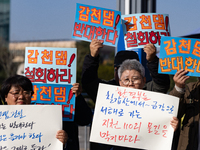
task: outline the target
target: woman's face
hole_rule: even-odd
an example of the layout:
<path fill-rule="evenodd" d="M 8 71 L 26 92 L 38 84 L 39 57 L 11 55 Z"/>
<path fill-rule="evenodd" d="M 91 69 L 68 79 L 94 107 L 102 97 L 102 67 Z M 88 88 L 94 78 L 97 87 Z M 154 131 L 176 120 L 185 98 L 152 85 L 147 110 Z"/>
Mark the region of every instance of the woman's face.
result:
<path fill-rule="evenodd" d="M 31 91 L 24 91 L 22 88 L 18 87 L 12 86 L 9 92 L 8 91 L 8 95 L 5 96 L 5 101 L 6 101 L 8 105 L 26 105 L 31 103 Z"/>
<path fill-rule="evenodd" d="M 142 76 L 138 71 L 134 70 L 125 70 L 122 74 L 120 79 L 119 82 L 120 86 L 127 87 L 129 87 L 137 89 L 142 89 L 144 86 L 146 82 L 146 78 L 144 77 L 142 77 Z"/>

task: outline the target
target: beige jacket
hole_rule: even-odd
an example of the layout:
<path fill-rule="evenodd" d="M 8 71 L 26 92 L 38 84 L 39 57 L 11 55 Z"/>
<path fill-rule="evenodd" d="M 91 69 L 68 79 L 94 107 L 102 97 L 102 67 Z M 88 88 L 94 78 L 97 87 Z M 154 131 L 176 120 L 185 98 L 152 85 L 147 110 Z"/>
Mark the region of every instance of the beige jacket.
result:
<path fill-rule="evenodd" d="M 200 83 L 198 80 L 197 82 L 193 82 L 186 85 L 184 94 L 180 94 L 175 88 L 170 92 L 170 95 L 176 96 L 180 98 L 179 109 L 178 114 L 178 118 L 180 121 L 183 116 L 184 116 L 183 122 L 182 123 L 182 127 L 179 128 L 181 129 L 176 132 L 178 132 L 180 131 L 180 134 L 178 142 L 178 146 L 177 150 L 196 150 L 198 149 L 198 145 L 199 127 L 199 121 L 200 105 L 199 101 L 200 97 Z M 175 133 L 175 134 L 176 135 L 178 133 Z M 178 138 L 178 137 L 179 136 L 175 137 Z"/>

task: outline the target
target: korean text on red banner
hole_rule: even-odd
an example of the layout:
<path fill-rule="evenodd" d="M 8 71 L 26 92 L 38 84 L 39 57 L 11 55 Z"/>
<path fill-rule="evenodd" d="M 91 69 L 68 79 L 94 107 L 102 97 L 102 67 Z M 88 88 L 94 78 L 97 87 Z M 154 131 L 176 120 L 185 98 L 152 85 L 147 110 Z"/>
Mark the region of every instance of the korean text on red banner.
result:
<path fill-rule="evenodd" d="M 172 74 L 174 74 L 179 70 L 183 69 L 188 71 L 188 76 L 200 76 L 199 74 L 200 72 L 200 40 L 198 39 L 181 38 L 175 37 L 162 37 L 161 40 L 160 54 L 159 63 L 159 73 Z"/>
<path fill-rule="evenodd" d="M 155 45 L 156 46 L 160 46 L 161 35 L 162 36 L 170 36 L 169 18 L 167 14 L 149 13 L 141 13 L 143 14 L 138 14 L 122 15 L 122 23 L 126 50 L 131 50 L 135 48 L 143 48 L 145 44 L 151 43 Z"/>
<path fill-rule="evenodd" d="M 72 34 L 72 38 L 88 41 L 90 41 L 95 38 L 100 40 L 106 45 L 113 46 L 117 46 L 120 31 L 121 17 L 121 12 L 119 11 L 102 8 L 94 6 L 86 5 L 77 3 L 76 7 L 76 11 L 75 22 L 73 28 Z"/>
<path fill-rule="evenodd" d="M 63 111 L 63 121 L 73 121 L 74 117 L 75 103 L 75 96 L 71 90 L 72 84 L 76 82 L 76 57 L 77 55 L 76 48 L 60 48 L 38 47 L 26 47 L 25 61 L 25 65 L 24 72 L 25 76 L 29 78 L 33 84 L 34 88 L 34 94 L 32 98 L 32 103 L 39 104 L 49 104 L 62 105 Z"/>

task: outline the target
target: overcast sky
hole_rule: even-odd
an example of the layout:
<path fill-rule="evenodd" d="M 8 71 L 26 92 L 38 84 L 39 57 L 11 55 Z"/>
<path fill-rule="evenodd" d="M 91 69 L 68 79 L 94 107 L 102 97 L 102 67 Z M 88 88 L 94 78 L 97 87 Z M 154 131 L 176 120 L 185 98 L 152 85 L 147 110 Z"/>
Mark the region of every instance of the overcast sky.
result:
<path fill-rule="evenodd" d="M 75 13 L 76 3 L 80 3 L 85 4 L 97 6 L 116 10 L 116 0 L 62 0 L 11 0 L 11 7 L 10 30 L 10 41 L 29 41 L 36 40 L 34 41 L 43 40 L 71 40 L 71 36 L 73 24 L 75 19 Z M 200 4 L 200 0 L 191 0 L 193 1 L 185 0 L 157 0 L 157 13 L 162 13 L 169 14 L 169 19 L 171 31 L 171 36 L 179 36 L 187 34 L 200 27 L 200 13 L 199 8 Z"/>

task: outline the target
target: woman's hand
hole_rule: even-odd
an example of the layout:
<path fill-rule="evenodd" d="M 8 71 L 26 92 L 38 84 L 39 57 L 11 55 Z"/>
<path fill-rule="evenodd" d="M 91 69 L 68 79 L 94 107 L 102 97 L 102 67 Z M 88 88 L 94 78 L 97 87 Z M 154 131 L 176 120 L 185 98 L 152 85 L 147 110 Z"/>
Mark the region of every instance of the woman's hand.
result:
<path fill-rule="evenodd" d="M 63 130 L 59 130 L 58 132 L 57 130 L 56 137 L 59 141 L 63 143 L 63 146 L 67 141 L 68 137 L 67 133 Z"/>
<path fill-rule="evenodd" d="M 152 44 L 148 43 L 150 44 L 146 44 L 143 49 L 146 54 L 146 58 L 148 62 L 149 60 L 149 62 L 154 60 L 154 59 L 156 55 L 156 47 Z"/>
<path fill-rule="evenodd" d="M 174 130 L 175 132 L 178 127 L 178 125 L 179 121 L 177 117 L 173 117 L 170 121 L 170 124 Z"/>
<path fill-rule="evenodd" d="M 74 93 L 76 97 L 80 95 L 82 91 L 82 89 L 79 83 L 75 83 L 71 85 L 73 85 L 73 87 L 71 88 L 72 92 L 73 93 Z"/>

